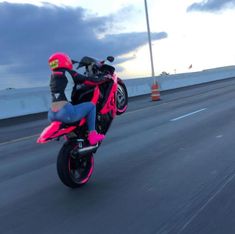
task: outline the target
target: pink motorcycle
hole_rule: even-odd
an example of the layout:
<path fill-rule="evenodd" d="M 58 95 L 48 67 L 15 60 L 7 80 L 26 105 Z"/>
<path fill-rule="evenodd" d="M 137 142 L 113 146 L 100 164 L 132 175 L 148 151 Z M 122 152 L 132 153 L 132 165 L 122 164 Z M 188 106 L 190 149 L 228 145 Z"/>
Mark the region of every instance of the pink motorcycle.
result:
<path fill-rule="evenodd" d="M 39 137 L 36 143 L 45 143 L 54 140 L 58 140 L 62 137 L 66 140 L 59 153 L 57 159 L 57 170 L 59 177 L 64 184 L 72 188 L 79 187 L 87 183 L 91 176 L 94 169 L 94 155 L 101 144 L 102 143 L 92 146 L 90 145 L 87 138 L 88 132 L 86 121 L 85 118 L 78 122 L 70 124 L 66 124 L 61 122 L 55 121 L 45 128 Z M 78 68 L 85 67 L 85 74 L 90 76 L 93 75 L 105 75 L 109 74 L 113 77 L 100 85 L 92 85 L 87 82 L 84 83 L 88 85 L 75 85 L 72 94 L 72 104 L 77 104 L 92 100 L 96 105 L 97 110 L 96 121 L 96 129 L 98 133 L 106 134 L 113 120 L 117 115 L 121 115 L 127 110 L 128 100 L 128 96 L 127 89 L 123 81 L 119 78 L 118 78 L 114 67 L 106 64 L 106 61 L 98 61 L 95 59 L 87 56 L 82 58 L 80 62 L 72 60 L 74 64 L 78 64 Z M 110 62 L 114 62 L 114 57 L 110 56 L 106 58 Z"/>

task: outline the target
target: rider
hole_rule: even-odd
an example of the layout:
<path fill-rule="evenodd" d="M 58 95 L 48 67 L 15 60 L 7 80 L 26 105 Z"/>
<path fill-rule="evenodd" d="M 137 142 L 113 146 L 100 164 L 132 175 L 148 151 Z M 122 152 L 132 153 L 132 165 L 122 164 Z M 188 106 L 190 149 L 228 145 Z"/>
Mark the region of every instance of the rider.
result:
<path fill-rule="evenodd" d="M 88 135 L 89 144 L 94 145 L 102 140 L 106 137 L 102 134 L 98 134 L 95 129 L 96 113 L 96 106 L 91 102 L 86 102 L 76 105 L 72 105 L 68 100 L 65 94 L 65 90 L 67 86 L 68 82 L 68 78 L 67 73 L 69 73 L 72 79 L 75 84 L 79 83 L 83 83 L 84 81 L 88 81 L 92 84 L 102 83 L 103 81 L 107 80 L 107 77 L 101 76 L 88 77 L 80 74 L 73 70 L 73 66 L 72 61 L 68 55 L 63 53 L 56 53 L 51 55 L 49 59 L 49 66 L 52 71 L 50 83 L 50 87 L 52 98 L 52 103 L 48 113 L 48 117 L 50 121 L 60 121 L 66 123 L 70 123 L 78 121 L 85 117 L 87 121 L 89 134 Z"/>

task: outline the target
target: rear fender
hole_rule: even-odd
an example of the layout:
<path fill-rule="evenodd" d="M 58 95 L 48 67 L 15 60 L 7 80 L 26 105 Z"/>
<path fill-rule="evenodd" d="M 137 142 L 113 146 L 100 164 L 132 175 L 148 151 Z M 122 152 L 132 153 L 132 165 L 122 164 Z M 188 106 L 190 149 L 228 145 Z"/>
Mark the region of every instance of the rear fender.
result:
<path fill-rule="evenodd" d="M 72 131 L 76 128 L 76 126 L 72 126 L 65 128 L 63 127 L 63 123 L 58 121 L 54 121 L 47 127 L 46 127 L 40 135 L 38 139 L 37 138 L 37 143 L 46 143 L 51 140 L 60 136 L 67 134 Z"/>

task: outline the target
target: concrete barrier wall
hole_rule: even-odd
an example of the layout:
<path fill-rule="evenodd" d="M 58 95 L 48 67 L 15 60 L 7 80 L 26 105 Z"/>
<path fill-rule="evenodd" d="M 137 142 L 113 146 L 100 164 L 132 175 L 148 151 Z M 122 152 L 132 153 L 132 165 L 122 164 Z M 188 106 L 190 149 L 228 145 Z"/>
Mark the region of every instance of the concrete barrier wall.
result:
<path fill-rule="evenodd" d="M 162 90 L 166 90 L 178 88 L 188 86 L 205 83 L 224 79 L 231 78 L 235 77 L 235 67 L 229 67 L 231 68 L 223 69 L 215 69 L 207 70 L 200 72 L 189 73 L 173 75 L 165 79 L 161 79 L 159 83 L 160 83 L 160 89 Z"/>
<path fill-rule="evenodd" d="M 207 70 L 199 72 L 187 73 L 172 75 L 157 76 L 156 79 L 160 87 L 160 91 L 170 90 L 173 89 L 205 83 L 229 78 L 234 78 L 235 76 L 235 66 L 230 66 L 232 67 L 213 69 Z M 130 97 L 145 94 L 147 94 L 151 92 L 151 86 L 153 83 L 153 79 L 149 77 L 134 79 L 129 80 L 125 80 L 125 83 L 127 86 L 129 94 Z"/>
<path fill-rule="evenodd" d="M 1 90 L 0 93 L 0 119 L 4 119 L 13 117 L 43 112 L 48 110 L 50 103 L 50 95 L 48 87 L 44 87 L 40 88 L 20 89 Z M 160 87 L 160 91 L 168 90 L 198 84 L 219 80 L 235 77 L 235 67 L 234 66 L 221 69 L 215 69 L 207 70 L 200 72 L 188 73 L 155 77 Z M 146 94 L 149 94 L 151 91 L 151 86 L 153 82 L 153 79 L 149 77 L 133 79 L 124 80 L 127 87 L 129 96 L 130 97 Z"/>
<path fill-rule="evenodd" d="M 49 89 L 45 87 L 46 88 L 40 88 L 20 89 L 16 89 L 4 90 L 0 91 L 0 108 L 1 110 L 0 115 L 0 119 L 2 119 L 30 114 L 44 112 L 48 109 L 50 101 L 49 90 Z"/>

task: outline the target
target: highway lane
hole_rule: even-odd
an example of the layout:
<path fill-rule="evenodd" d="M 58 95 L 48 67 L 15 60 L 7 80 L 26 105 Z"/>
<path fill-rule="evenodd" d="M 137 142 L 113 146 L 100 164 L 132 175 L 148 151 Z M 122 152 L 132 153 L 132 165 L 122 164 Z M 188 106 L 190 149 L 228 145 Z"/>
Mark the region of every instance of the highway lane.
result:
<path fill-rule="evenodd" d="M 207 233 L 235 233 L 234 217 L 235 213 L 235 159 L 234 154 L 235 146 L 234 142 L 235 126 L 235 80 L 228 80 L 164 93 L 160 102 L 154 103 L 149 101 L 149 97 L 142 97 L 133 99 L 126 114 L 116 119 L 102 146 L 95 156 L 95 171 L 89 183 L 81 189 L 71 190 L 62 185 L 56 175 L 56 154 L 61 146 L 62 142 L 54 142 L 44 145 L 37 145 L 35 141 L 40 130 L 48 122 L 44 119 L 39 119 L 35 121 L 7 122 L 8 127 L 1 126 L 0 131 L 1 135 L 0 152 L 0 233 L 140 233 L 185 233 Z"/>

